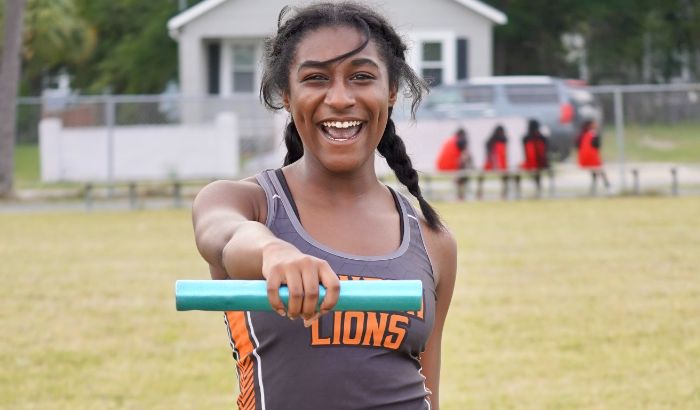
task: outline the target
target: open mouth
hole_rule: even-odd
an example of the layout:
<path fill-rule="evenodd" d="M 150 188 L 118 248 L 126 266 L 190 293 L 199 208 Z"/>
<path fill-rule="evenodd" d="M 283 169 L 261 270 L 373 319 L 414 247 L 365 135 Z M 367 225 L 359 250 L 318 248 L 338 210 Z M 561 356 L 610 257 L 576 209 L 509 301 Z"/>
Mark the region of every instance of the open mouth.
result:
<path fill-rule="evenodd" d="M 324 135 L 324 136 L 331 141 L 339 142 L 348 141 L 356 138 L 363 126 L 363 121 L 327 121 L 320 124 Z"/>

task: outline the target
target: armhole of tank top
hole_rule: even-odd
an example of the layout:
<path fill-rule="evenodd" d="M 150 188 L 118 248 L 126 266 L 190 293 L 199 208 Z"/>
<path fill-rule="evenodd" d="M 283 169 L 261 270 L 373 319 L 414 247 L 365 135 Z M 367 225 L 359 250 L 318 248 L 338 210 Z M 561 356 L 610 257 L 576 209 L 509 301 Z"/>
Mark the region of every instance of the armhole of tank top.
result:
<path fill-rule="evenodd" d="M 392 188 L 387 185 L 385 185 L 389 190 L 391 194 L 394 201 L 395 206 L 399 214 L 400 224 L 400 243 L 403 243 L 404 240 L 405 230 L 404 216 L 403 213 L 408 211 L 403 211 L 400 202 L 398 195 Z"/>
<path fill-rule="evenodd" d="M 417 209 L 412 205 L 411 201 L 402 194 L 397 192 L 398 197 L 399 196 L 407 214 L 407 218 L 410 218 L 414 220 L 417 226 L 418 235 L 420 239 L 420 243 L 425 253 L 429 263 L 430 267 L 430 275 L 433 281 L 434 286 L 437 286 L 437 283 L 435 282 L 434 265 L 431 257 L 426 245 L 424 237 L 425 237 L 424 232 Z"/>
<path fill-rule="evenodd" d="M 274 170 L 274 175 L 275 175 L 280 186 L 295 215 L 301 224 L 301 220 L 299 212 L 293 197 L 290 189 L 287 183 L 287 181 L 281 168 L 279 168 Z"/>
<path fill-rule="evenodd" d="M 276 208 L 275 196 L 276 194 L 272 185 L 268 180 L 269 176 L 265 174 L 269 171 L 265 171 L 256 175 L 256 179 L 258 183 L 263 189 L 265 193 L 266 198 L 267 212 L 265 224 L 269 229 L 275 216 L 276 212 Z"/>

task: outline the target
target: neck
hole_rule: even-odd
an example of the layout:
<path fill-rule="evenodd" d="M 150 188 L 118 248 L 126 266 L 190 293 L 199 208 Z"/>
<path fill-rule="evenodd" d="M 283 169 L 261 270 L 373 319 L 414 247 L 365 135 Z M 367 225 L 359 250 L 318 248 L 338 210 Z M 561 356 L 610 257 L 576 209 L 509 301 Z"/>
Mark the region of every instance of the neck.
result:
<path fill-rule="evenodd" d="M 374 157 L 372 157 L 362 166 L 346 172 L 335 172 L 328 169 L 318 162 L 311 160 L 307 156 L 303 157 L 294 163 L 284 168 L 285 175 L 292 185 L 302 187 L 306 194 L 310 197 L 329 199 L 345 200 L 363 196 L 378 188 L 383 188 L 376 175 L 374 165 Z"/>

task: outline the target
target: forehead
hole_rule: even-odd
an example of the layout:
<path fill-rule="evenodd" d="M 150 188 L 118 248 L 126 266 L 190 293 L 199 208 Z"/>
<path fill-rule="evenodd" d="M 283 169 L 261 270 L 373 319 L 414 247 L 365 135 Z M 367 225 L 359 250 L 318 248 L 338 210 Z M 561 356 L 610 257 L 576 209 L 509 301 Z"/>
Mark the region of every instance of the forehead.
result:
<path fill-rule="evenodd" d="M 329 27 L 321 27 L 306 34 L 300 41 L 296 50 L 293 62 L 293 67 L 302 63 L 302 62 L 311 60 L 321 62 L 330 60 L 355 49 L 363 43 L 364 37 L 357 29 L 346 26 L 331 26 Z M 374 41 L 370 40 L 366 47 L 358 52 L 349 57 L 350 59 L 359 57 L 372 59 L 380 65 L 382 60 L 377 47 Z"/>

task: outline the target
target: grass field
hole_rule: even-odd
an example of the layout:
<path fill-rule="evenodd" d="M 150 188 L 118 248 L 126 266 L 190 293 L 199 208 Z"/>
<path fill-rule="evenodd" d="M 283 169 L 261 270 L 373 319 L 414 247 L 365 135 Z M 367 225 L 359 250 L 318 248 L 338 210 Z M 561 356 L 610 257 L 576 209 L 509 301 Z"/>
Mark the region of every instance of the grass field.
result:
<path fill-rule="evenodd" d="M 625 125 L 625 157 L 627 161 L 638 162 L 696 163 L 700 163 L 700 123 L 687 122 L 670 125 L 666 124 L 638 125 Z M 614 126 L 606 128 L 603 146 L 603 153 L 606 161 L 611 162 L 618 160 L 618 149 Z"/>
<path fill-rule="evenodd" d="M 40 180 L 39 150 L 38 145 L 30 144 L 20 144 L 15 147 L 15 182 L 17 186 L 21 188 L 37 184 Z"/>
<path fill-rule="evenodd" d="M 449 204 L 438 206 L 457 237 L 460 248 L 457 287 L 443 340 L 442 409 L 700 409 L 700 198 L 627 198 L 623 199 Z M 221 314 L 175 311 L 172 288 L 177 278 L 207 278 L 206 269 L 194 248 L 188 212 L 184 211 L 145 211 L 130 213 L 0 214 L 0 279 L 0 409 L 231 409 L 234 405 L 235 373 Z"/>

